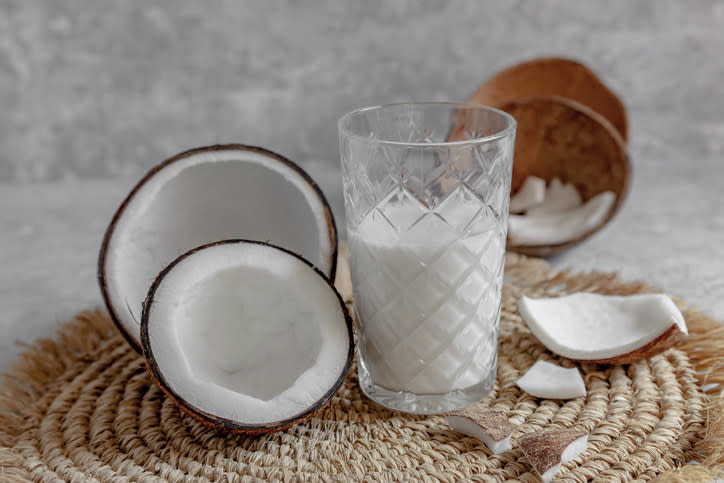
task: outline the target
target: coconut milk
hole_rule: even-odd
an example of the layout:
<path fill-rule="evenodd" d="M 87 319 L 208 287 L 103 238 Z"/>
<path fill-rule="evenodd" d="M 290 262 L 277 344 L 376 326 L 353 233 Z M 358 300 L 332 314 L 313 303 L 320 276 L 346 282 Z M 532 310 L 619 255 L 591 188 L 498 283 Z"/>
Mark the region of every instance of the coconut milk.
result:
<path fill-rule="evenodd" d="M 373 211 L 355 229 L 348 232 L 350 246 L 352 275 L 359 328 L 360 361 L 369 374 L 374 384 L 389 391 L 402 391 L 418 394 L 442 394 L 490 382 L 496 367 L 496 351 L 505 239 L 505 232 L 497 227 L 465 237 L 434 213 L 423 214 L 411 228 L 394 230 L 388 219 Z M 399 220 L 415 217 L 399 216 Z"/>

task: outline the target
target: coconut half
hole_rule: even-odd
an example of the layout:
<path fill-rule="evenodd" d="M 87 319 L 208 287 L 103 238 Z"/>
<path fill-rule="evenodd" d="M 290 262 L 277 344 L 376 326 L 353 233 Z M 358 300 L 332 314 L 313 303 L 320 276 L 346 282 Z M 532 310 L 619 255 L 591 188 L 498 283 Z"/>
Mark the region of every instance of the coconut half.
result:
<path fill-rule="evenodd" d="M 531 298 L 523 296 L 518 302 L 519 313 L 533 334 L 552 352 L 573 360 L 611 364 L 627 364 L 651 357 L 669 348 L 686 337 L 688 333 L 685 320 L 681 312 L 669 297 L 663 294 L 639 294 L 627 296 L 612 296 L 590 293 L 577 293 L 570 295 L 552 298 Z"/>
<path fill-rule="evenodd" d="M 223 145 L 195 149 L 179 154 L 155 167 L 135 186 L 116 212 L 106 232 L 99 255 L 98 278 L 103 297 L 113 320 L 135 349 L 140 351 L 139 336 L 142 303 L 155 276 L 180 254 L 200 245 L 224 239 L 243 238 L 270 242 L 301 254 L 333 281 L 335 272 L 337 249 L 337 231 L 329 204 L 313 180 L 298 166 L 279 155 L 261 148 L 239 145 Z"/>
<path fill-rule="evenodd" d="M 259 434 L 281 429 L 306 419 L 328 403 L 343 381 L 350 367 L 353 353 L 352 322 L 343 301 L 324 274 L 298 255 L 267 243 L 241 240 L 230 240 L 209 244 L 188 252 L 174 261 L 156 278 L 143 305 L 141 336 L 143 352 L 153 377 L 182 410 L 208 425 L 235 432 Z"/>

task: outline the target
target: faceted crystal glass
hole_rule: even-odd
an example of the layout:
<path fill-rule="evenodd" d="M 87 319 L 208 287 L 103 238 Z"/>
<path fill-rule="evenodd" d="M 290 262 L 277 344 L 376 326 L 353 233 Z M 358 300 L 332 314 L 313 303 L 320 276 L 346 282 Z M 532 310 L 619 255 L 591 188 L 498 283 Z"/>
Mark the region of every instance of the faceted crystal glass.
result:
<path fill-rule="evenodd" d="M 339 122 L 340 148 L 358 344 L 358 372 L 361 389 L 373 400 L 392 409 L 421 414 L 434 414 L 474 404 L 491 391 L 496 378 L 498 334 L 509 201 L 516 123 L 510 115 L 496 109 L 470 104 L 432 102 L 383 105 L 357 110 L 343 116 Z"/>

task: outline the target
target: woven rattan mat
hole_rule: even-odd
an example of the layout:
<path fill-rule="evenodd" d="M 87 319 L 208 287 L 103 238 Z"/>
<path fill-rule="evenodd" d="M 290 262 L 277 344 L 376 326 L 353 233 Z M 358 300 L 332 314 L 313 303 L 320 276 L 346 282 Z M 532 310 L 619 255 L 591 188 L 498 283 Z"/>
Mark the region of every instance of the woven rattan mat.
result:
<path fill-rule="evenodd" d="M 450 430 L 442 417 L 409 416 L 384 409 L 365 398 L 358 389 L 355 368 L 329 407 L 310 420 L 279 433 L 258 437 L 233 436 L 210 430 L 182 414 L 148 377 L 143 360 L 125 342 L 102 312 L 87 312 L 61 327 L 55 339 L 37 341 L 9 370 L 0 389 L 0 481 L 142 481 L 353 480 L 420 481 L 424 480 L 539 481 L 519 449 L 493 457 L 480 442 Z M 722 466 L 721 386 L 711 389 L 712 383 L 724 381 L 719 367 L 724 359 L 724 332 L 718 323 L 681 304 L 692 334 L 687 342 L 647 361 L 625 366 L 580 365 L 588 391 L 587 397 L 568 401 L 541 400 L 521 392 L 513 382 L 537 359 L 555 360 L 568 367 L 572 364 L 551 354 L 531 336 L 515 311 L 515 302 L 520 295 L 549 296 L 580 291 L 627 294 L 651 291 L 644 283 L 624 283 L 611 274 L 594 273 L 574 274 L 553 272 L 544 261 L 508 254 L 500 337 L 500 354 L 496 388 L 481 404 L 506 411 L 511 421 L 518 425 L 513 437 L 546 427 L 580 427 L 591 433 L 586 452 L 562 468 L 558 481 L 624 481 L 633 480 L 708 481 Z M 349 284 L 342 264 L 339 290 L 349 298 Z"/>

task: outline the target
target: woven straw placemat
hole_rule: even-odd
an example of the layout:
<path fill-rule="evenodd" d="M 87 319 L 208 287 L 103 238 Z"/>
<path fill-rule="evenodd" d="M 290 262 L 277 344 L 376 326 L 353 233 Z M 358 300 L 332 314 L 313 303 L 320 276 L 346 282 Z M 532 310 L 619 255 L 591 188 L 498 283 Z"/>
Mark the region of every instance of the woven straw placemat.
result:
<path fill-rule="evenodd" d="M 55 340 L 39 340 L 6 372 L 0 391 L 0 481 L 192 481 L 315 480 L 422 481 L 426 480 L 539 481 L 519 449 L 493 457 L 481 442 L 450 430 L 442 417 L 411 416 L 384 409 L 364 397 L 358 389 L 354 368 L 330 406 L 308 421 L 281 432 L 258 437 L 232 436 L 209 429 L 182 414 L 147 375 L 143 359 L 128 346 L 103 312 L 85 312 L 60 328 Z M 513 439 L 527 432 L 552 427 L 580 427 L 590 433 L 587 451 L 561 469 L 558 481 L 626 481 L 631 480 L 708 481 L 724 467 L 721 385 L 712 389 L 712 383 L 724 383 L 724 330 L 720 324 L 679 302 L 692 334 L 685 343 L 649 360 L 626 366 L 579 365 L 588 391 L 587 397 L 568 401 L 541 400 L 521 392 L 513 382 L 538 359 L 552 360 L 569 367 L 572 363 L 551 354 L 529 333 L 514 307 L 519 295 L 551 296 L 579 291 L 624 294 L 652 291 L 643 283 L 624 283 L 611 274 L 553 272 L 544 261 L 511 254 L 507 257 L 497 384 L 492 394 L 479 404 L 505 411 L 517 427 Z M 341 266 L 340 291 L 349 298 L 349 283 Z"/>

